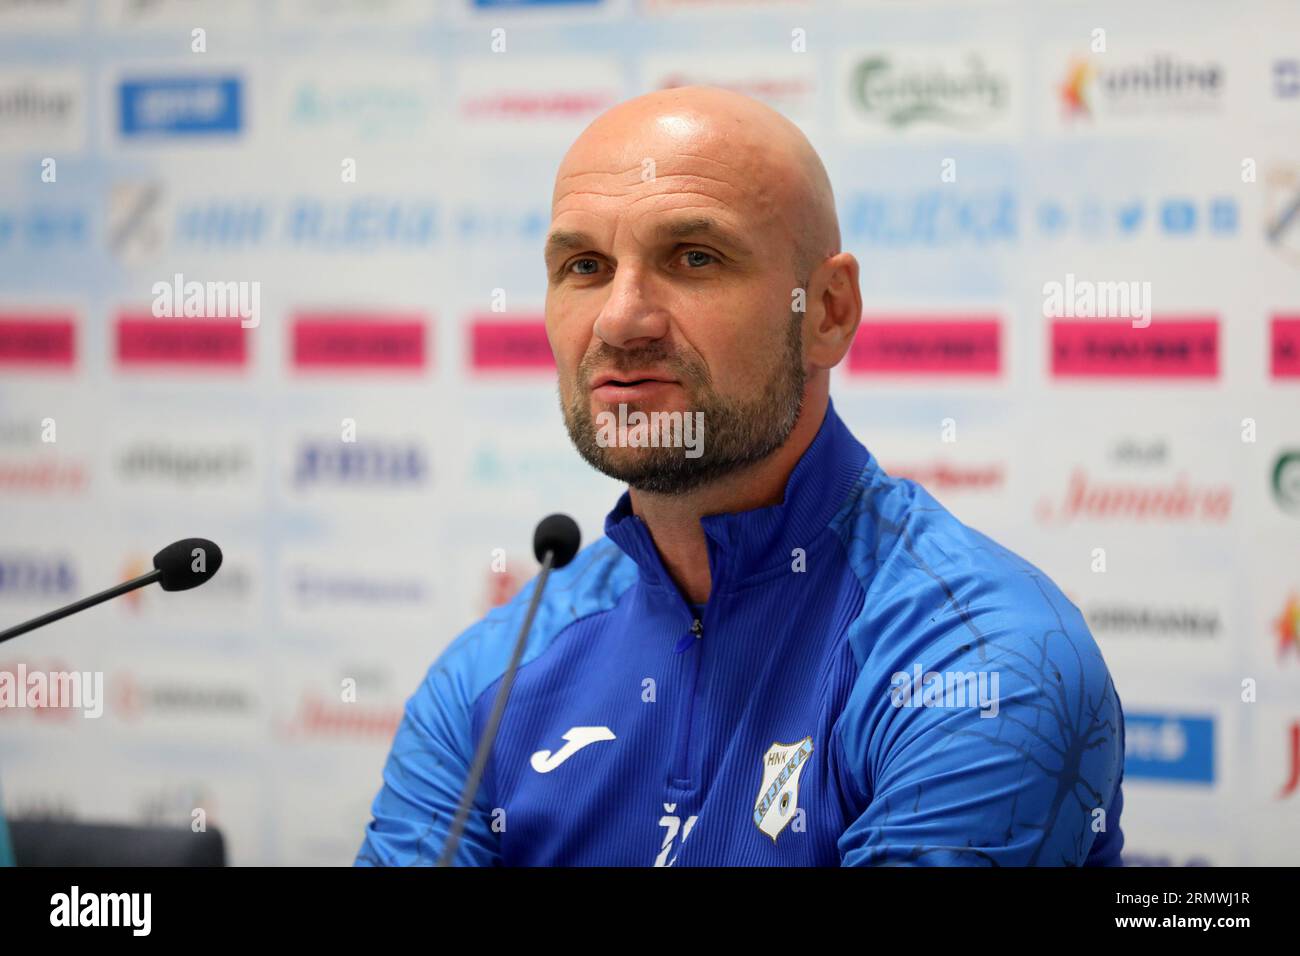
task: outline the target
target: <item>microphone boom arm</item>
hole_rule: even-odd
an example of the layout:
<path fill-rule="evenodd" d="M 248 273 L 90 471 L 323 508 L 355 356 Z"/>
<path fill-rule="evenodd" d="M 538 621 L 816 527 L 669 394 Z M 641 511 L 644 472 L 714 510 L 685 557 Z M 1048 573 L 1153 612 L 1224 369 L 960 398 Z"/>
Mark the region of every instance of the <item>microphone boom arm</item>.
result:
<path fill-rule="evenodd" d="M 162 571 L 155 568 L 147 573 L 103 591 L 0 632 L 0 643 L 75 613 L 154 582 L 162 576 Z"/>
<path fill-rule="evenodd" d="M 481 738 L 463 790 L 459 807 L 437 865 L 441 867 L 451 866 L 494 741 L 513 684 L 529 631 L 555 557 L 554 551 L 548 549 L 544 555 L 542 565 L 513 653 L 497 694 L 490 717 Z"/>

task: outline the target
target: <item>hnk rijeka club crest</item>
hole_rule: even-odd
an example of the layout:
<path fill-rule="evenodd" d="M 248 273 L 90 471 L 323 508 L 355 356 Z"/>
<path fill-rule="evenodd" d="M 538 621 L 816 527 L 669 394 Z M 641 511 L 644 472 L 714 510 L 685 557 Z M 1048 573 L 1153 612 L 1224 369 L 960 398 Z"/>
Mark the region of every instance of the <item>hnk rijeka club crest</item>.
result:
<path fill-rule="evenodd" d="M 800 776 L 814 748 L 810 736 L 792 744 L 773 743 L 763 757 L 764 776 L 753 813 L 753 819 L 758 828 L 775 842 L 778 836 L 794 817 L 798 807 L 798 786 Z"/>

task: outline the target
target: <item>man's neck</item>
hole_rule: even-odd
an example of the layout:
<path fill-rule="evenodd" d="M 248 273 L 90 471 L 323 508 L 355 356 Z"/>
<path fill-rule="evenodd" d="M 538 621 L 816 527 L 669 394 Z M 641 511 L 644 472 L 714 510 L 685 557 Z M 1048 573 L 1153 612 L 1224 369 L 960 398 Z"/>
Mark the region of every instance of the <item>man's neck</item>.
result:
<path fill-rule="evenodd" d="M 829 404 L 826 391 L 809 389 L 800 415 L 786 442 L 765 459 L 685 494 L 671 495 L 655 494 L 629 489 L 632 511 L 644 520 L 667 571 L 691 603 L 702 603 L 708 600 L 712 585 L 705 534 L 699 519 L 708 515 L 741 512 L 782 503 L 790 474 L 817 434 Z"/>

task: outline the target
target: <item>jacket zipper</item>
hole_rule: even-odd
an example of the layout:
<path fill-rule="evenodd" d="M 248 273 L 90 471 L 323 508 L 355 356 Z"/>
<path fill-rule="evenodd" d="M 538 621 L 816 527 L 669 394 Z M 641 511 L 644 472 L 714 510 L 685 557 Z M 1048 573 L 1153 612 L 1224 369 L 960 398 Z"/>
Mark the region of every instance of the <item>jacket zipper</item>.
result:
<path fill-rule="evenodd" d="M 693 650 L 694 661 L 691 669 L 685 714 L 679 729 L 676 751 L 677 757 L 672 768 L 670 784 L 693 784 L 690 775 L 690 742 L 696 693 L 701 663 L 702 651 L 703 624 L 701 618 L 693 617 L 690 629 L 676 645 L 675 652 L 679 654 Z"/>

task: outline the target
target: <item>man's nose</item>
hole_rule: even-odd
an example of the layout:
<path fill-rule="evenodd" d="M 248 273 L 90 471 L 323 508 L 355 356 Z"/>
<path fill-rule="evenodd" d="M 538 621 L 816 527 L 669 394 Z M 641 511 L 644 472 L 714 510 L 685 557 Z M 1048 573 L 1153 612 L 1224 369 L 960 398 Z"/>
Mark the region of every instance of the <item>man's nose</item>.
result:
<path fill-rule="evenodd" d="M 656 303 L 651 280 L 640 270 L 625 266 L 617 269 L 610 287 L 610 294 L 596 320 L 593 331 L 595 335 L 610 347 L 624 349 L 641 347 L 664 337 L 668 331 L 667 311 Z"/>

